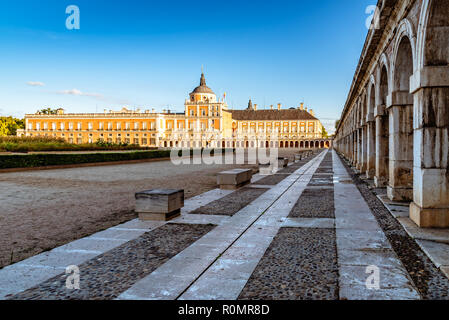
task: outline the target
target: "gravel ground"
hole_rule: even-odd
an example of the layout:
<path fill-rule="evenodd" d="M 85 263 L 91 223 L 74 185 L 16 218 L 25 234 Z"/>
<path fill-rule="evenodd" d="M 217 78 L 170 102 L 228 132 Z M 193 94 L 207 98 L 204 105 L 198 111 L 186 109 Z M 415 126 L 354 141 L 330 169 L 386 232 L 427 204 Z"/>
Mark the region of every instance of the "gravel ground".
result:
<path fill-rule="evenodd" d="M 232 216 L 264 193 L 270 189 L 244 187 L 220 199 L 214 201 L 191 212 L 191 214 L 221 215 L 228 216 Z"/>
<path fill-rule="evenodd" d="M 431 261 L 418 245 L 406 232 L 400 224 L 389 212 L 382 203 L 359 177 L 347 164 L 343 159 L 343 162 L 348 172 L 352 177 L 357 187 L 366 201 L 391 244 L 419 291 L 423 299 L 434 300 L 449 300 L 449 279 L 444 276 L 439 269 L 437 269 Z"/>
<path fill-rule="evenodd" d="M 133 212 L 135 192 L 155 188 L 184 188 L 186 199 L 217 187 L 216 182 L 216 173 L 232 168 L 258 168 L 253 165 L 186 165 L 176 166 L 168 161 L 65 169 L 41 170 L 0 174 L 0 268 L 42 252 L 135 218 L 137 214 Z"/>
<path fill-rule="evenodd" d="M 285 179 L 289 175 L 285 174 L 275 174 L 273 175 L 267 176 L 258 181 L 257 180 L 257 185 L 276 185 Z"/>
<path fill-rule="evenodd" d="M 306 188 L 290 213 L 288 217 L 315 218 L 335 218 L 334 196 L 333 175 L 333 167 L 331 153 L 327 153 L 311 180 L 308 186 L 313 188 Z M 331 172 L 329 173 L 323 171 L 325 171 Z"/>
<path fill-rule="evenodd" d="M 267 250 L 239 296 L 239 300 L 338 300 L 338 272 L 335 229 L 291 228 L 281 228 L 277 235 Z"/>
<path fill-rule="evenodd" d="M 46 281 L 35 287 L 13 296 L 9 299 L 16 300 L 105 300 L 113 299 L 129 288 L 139 280 L 151 273 L 157 268 L 214 228 L 214 226 L 210 225 L 167 224 L 159 228 L 147 233 L 136 239 L 126 243 L 121 246 L 92 259 L 80 265 L 80 290 L 66 289 L 66 275 L 62 274 Z"/>
<path fill-rule="evenodd" d="M 334 192 L 333 188 L 316 188 L 312 189 L 305 189 L 292 210 L 289 215 L 289 217 L 294 218 L 300 217 L 303 218 L 335 218 L 334 197 Z"/>

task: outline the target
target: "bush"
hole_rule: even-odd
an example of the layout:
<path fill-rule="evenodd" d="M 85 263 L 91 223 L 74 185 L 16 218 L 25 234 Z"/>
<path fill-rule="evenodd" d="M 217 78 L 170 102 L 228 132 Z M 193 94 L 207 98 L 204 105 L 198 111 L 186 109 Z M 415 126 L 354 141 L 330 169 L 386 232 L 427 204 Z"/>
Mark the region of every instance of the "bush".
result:
<path fill-rule="evenodd" d="M 76 154 L 40 154 L 18 155 L 0 155 L 0 169 L 22 168 L 41 167 L 59 165 L 84 164 L 89 163 L 110 162 L 136 160 L 151 159 L 169 158 L 171 154 L 171 150 L 153 150 L 149 151 L 143 151 L 119 153 L 98 153 Z M 227 150 L 233 150 L 231 149 L 222 149 L 223 153 Z M 182 152 L 180 149 L 178 155 L 182 156 Z M 190 155 L 193 155 L 193 150 L 190 150 Z M 215 149 L 210 153 L 214 155 Z"/>
<path fill-rule="evenodd" d="M 24 152 L 57 151 L 89 151 L 112 150 L 151 150 L 151 148 L 145 147 L 140 147 L 139 145 L 117 144 L 102 142 L 99 141 L 93 144 L 73 144 L 67 143 L 63 138 L 45 137 L 20 137 L 9 136 L 5 137 L 0 137 L 0 151 L 13 152 Z"/>
<path fill-rule="evenodd" d="M 0 155 L 0 169 L 15 168 L 21 168 L 38 167 L 58 165 L 82 164 L 89 163 L 107 162 L 122 161 L 148 159 L 165 158 L 170 157 L 170 151 L 160 151 L 153 151 L 134 152 L 124 153 L 103 153 L 81 154 L 41 154 L 19 155 Z"/>

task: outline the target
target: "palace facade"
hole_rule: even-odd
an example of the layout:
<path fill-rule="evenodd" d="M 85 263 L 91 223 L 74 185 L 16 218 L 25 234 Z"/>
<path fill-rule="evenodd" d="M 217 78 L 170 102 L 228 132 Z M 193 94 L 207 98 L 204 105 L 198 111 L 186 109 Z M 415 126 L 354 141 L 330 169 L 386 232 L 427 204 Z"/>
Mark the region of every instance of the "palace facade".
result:
<path fill-rule="evenodd" d="M 281 104 L 266 110 L 258 110 L 257 105 L 249 101 L 248 108 L 244 110 L 229 110 L 224 98 L 218 100 L 215 93 L 207 86 L 204 74 L 202 73 L 199 86 L 194 89 L 184 103 L 186 110 L 182 113 L 173 113 L 168 110 L 158 113 L 153 110 L 134 111 L 124 108 L 120 111 L 106 111 L 102 113 L 67 113 L 62 109 L 57 109 L 57 114 L 51 115 L 38 113 L 25 115 L 25 130 L 19 131 L 17 135 L 30 136 L 46 136 L 63 138 L 71 143 L 94 143 L 100 140 L 106 142 L 136 144 L 143 146 L 169 148 L 175 147 L 186 148 L 213 147 L 262 147 L 305 148 L 330 147 L 330 140 L 322 138 L 322 124 L 314 115 L 313 110 L 308 110 L 301 104 L 299 108 L 282 109 Z"/>

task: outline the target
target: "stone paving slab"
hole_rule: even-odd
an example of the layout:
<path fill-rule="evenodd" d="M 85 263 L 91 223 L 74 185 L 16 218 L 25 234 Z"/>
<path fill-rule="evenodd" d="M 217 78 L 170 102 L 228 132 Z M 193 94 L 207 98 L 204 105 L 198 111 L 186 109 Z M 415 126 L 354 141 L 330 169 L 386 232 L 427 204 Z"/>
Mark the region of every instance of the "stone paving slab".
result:
<path fill-rule="evenodd" d="M 421 298 L 408 273 L 393 250 L 389 241 L 380 227 L 362 195 L 353 182 L 348 180 L 351 178 L 336 153 L 332 151 L 335 175 L 334 181 L 337 248 L 339 258 L 340 290 L 340 299 L 356 300 L 365 299 L 403 299 L 412 300 Z M 380 273 L 380 290 L 369 289 L 366 284 L 369 275 L 366 268 L 370 266 L 376 266 Z"/>
<path fill-rule="evenodd" d="M 406 272 L 402 266 L 398 267 L 382 265 L 384 266 L 377 266 L 379 269 L 379 280 L 380 290 L 387 292 L 391 290 L 400 291 L 400 297 L 394 296 L 391 292 L 387 299 L 400 299 L 419 300 L 420 296 L 414 287 Z M 345 292 L 339 297 L 350 299 L 360 299 L 360 296 L 366 296 L 372 291 L 378 291 L 379 289 L 369 289 L 366 285 L 368 278 L 371 274 L 366 265 L 359 266 L 355 265 L 344 265 L 339 268 L 341 288 L 345 289 Z M 359 288 L 356 292 L 357 295 L 353 294 L 350 289 L 352 287 Z M 366 293 L 361 293 L 363 286 Z"/>
<path fill-rule="evenodd" d="M 437 268 L 445 267 L 449 267 L 449 244 L 440 243 L 432 241 L 422 240 L 415 240 L 421 248 L 433 262 Z"/>
<path fill-rule="evenodd" d="M 20 265 L 21 266 L 13 265 L 5 267 L 1 270 L 1 276 L 0 299 L 5 299 L 25 289 L 30 287 L 30 284 L 38 284 L 65 271 L 65 267 L 50 267 L 42 266 Z"/>
<path fill-rule="evenodd" d="M 419 228 L 410 218 L 406 217 L 402 217 L 397 219 L 402 226 L 405 230 L 412 238 L 420 240 L 426 240 L 445 243 L 449 244 L 449 229 L 443 229 L 423 228 Z"/>
<path fill-rule="evenodd" d="M 334 219 L 322 218 L 286 218 L 282 224 L 282 227 L 299 228 L 334 228 L 335 226 L 335 221 Z"/>

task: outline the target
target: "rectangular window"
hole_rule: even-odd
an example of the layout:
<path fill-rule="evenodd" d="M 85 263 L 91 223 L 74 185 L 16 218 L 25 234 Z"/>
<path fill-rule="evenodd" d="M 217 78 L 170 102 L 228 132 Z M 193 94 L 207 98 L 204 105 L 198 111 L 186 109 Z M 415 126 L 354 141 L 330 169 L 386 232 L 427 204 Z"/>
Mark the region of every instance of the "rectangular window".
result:
<path fill-rule="evenodd" d="M 40 130 L 40 123 L 36 123 L 36 130 Z"/>
<path fill-rule="evenodd" d="M 28 130 L 32 130 L 32 123 L 29 123 L 28 126 Z"/>
<path fill-rule="evenodd" d="M 93 125 L 90 121 L 88 124 L 88 130 L 93 130 Z"/>
<path fill-rule="evenodd" d="M 48 130 L 48 124 L 46 121 L 43 126 L 44 131 L 45 130 Z"/>
<path fill-rule="evenodd" d="M 52 123 L 52 130 L 56 130 L 56 123 Z"/>
<path fill-rule="evenodd" d="M 143 122 L 142 125 L 143 130 L 147 130 L 147 123 L 145 122 Z"/>
<path fill-rule="evenodd" d="M 112 130 L 112 125 L 113 127 L 112 123 L 113 122 L 108 122 L 108 130 Z"/>
<path fill-rule="evenodd" d="M 151 125 L 151 130 L 155 130 L 156 128 L 156 123 L 155 122 L 151 122 L 150 127 Z"/>
<path fill-rule="evenodd" d="M 104 124 L 105 123 L 101 122 L 99 124 L 99 130 L 104 130 Z"/>
<path fill-rule="evenodd" d="M 139 124 L 140 123 L 136 122 L 134 124 L 134 130 L 138 130 L 139 128 Z"/>
<path fill-rule="evenodd" d="M 77 130 L 81 130 L 82 128 L 82 123 L 80 122 L 78 122 L 77 126 Z"/>
<path fill-rule="evenodd" d="M 146 138 L 142 138 L 142 145 L 147 145 L 147 139 Z"/>
<path fill-rule="evenodd" d="M 125 129 L 128 130 L 130 130 L 130 123 L 127 122 L 125 125 Z"/>
<path fill-rule="evenodd" d="M 117 122 L 117 130 L 121 130 L 121 123 L 119 122 Z"/>

